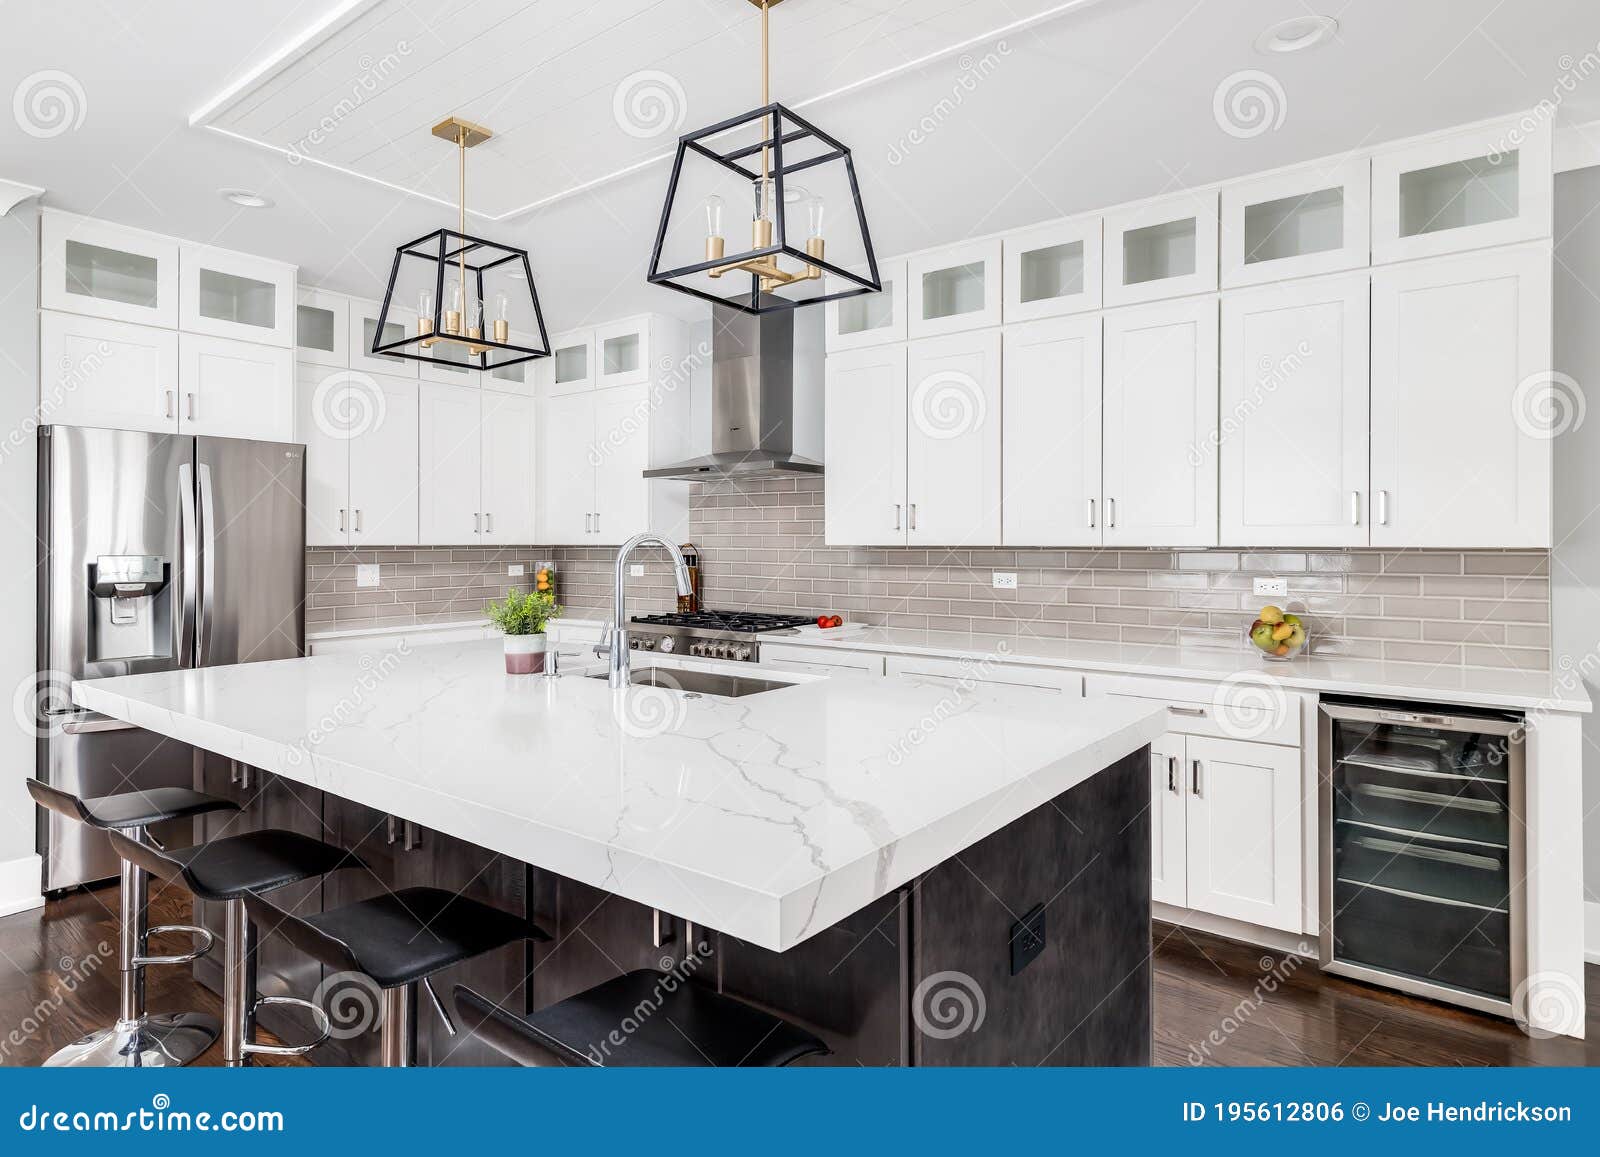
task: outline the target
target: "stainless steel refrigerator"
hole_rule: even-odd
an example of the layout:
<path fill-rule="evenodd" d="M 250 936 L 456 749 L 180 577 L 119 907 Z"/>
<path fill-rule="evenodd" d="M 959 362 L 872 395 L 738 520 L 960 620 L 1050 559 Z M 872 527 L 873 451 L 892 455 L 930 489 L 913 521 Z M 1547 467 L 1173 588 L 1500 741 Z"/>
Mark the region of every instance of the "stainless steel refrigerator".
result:
<path fill-rule="evenodd" d="M 198 754 L 190 747 L 73 706 L 68 692 L 72 680 L 303 656 L 305 447 L 285 444 L 56 425 L 39 429 L 37 776 L 81 798 L 165 785 L 191 787 L 199 778 Z M 102 834 L 44 811 L 39 834 L 46 893 L 116 876 L 120 864 Z"/>

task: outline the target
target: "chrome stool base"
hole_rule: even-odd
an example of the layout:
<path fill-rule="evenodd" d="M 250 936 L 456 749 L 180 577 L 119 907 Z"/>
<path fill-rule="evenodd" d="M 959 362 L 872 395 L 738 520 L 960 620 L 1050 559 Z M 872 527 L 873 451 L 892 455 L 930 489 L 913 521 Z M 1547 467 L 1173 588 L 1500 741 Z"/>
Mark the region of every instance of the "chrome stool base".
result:
<path fill-rule="evenodd" d="M 191 1013 L 153 1014 L 136 1021 L 121 1022 L 110 1028 L 98 1030 L 63 1048 L 44 1062 L 45 1067 L 177 1067 L 187 1065 L 196 1059 L 219 1038 L 221 1027 L 216 1018 L 203 1014 Z"/>

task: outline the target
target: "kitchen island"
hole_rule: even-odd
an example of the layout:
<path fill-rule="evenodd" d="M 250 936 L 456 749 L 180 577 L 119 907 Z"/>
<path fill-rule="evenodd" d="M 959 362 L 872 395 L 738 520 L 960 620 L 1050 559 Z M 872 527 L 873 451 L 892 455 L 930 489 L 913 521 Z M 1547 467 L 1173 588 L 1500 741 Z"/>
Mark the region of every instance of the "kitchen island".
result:
<path fill-rule="evenodd" d="M 1135 700 L 1079 699 L 981 683 L 782 676 L 783 687 L 737 698 L 637 685 L 616 691 L 579 668 L 555 678 L 504 675 L 495 642 L 336 655 L 79 682 L 72 693 L 81 705 L 194 746 L 256 797 L 281 779 L 295 804 L 263 811 L 262 826 L 286 814 L 358 853 L 382 887 L 401 850 L 444 841 L 483 852 L 480 869 L 456 886 L 533 916 L 555 939 L 527 952 L 534 979 L 521 984 L 516 960 L 497 965 L 508 980 L 492 998 L 538 1008 L 626 968 L 696 963 L 697 980 L 769 1007 L 819 1033 L 835 1050 L 832 1063 L 1142 1063 L 1150 1057 L 1148 768 L 1143 749 L 1165 729 L 1164 710 Z M 346 902 L 326 881 L 298 904 Z M 406 882 L 450 886 L 449 873 L 400 874 Z M 346 804 L 365 810 L 350 824 Z"/>

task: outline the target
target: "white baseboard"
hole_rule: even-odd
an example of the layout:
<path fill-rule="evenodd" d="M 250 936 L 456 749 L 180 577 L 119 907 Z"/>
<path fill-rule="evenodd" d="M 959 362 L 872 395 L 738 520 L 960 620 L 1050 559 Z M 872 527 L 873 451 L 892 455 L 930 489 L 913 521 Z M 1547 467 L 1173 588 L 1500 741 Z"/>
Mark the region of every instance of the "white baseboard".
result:
<path fill-rule="evenodd" d="M 1190 909 L 1179 908 L 1155 901 L 1152 905 L 1152 914 L 1155 919 L 1186 928 L 1190 928 L 1249 944 L 1269 948 L 1282 953 L 1291 953 L 1315 961 L 1319 951 L 1318 937 L 1314 935 L 1300 935 Z"/>
<path fill-rule="evenodd" d="M 1585 958 L 1588 963 L 1600 965 L 1600 902 L 1585 902 Z"/>
<path fill-rule="evenodd" d="M 36 854 L 0 863 L 0 917 L 44 906 L 44 898 L 41 892 L 42 872 L 41 858 Z"/>

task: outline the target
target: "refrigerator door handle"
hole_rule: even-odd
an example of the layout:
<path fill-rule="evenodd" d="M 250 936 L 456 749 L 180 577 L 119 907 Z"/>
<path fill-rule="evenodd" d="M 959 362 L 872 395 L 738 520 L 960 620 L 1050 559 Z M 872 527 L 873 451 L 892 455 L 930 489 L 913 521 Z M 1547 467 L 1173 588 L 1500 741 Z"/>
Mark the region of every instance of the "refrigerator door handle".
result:
<path fill-rule="evenodd" d="M 204 541 L 201 545 L 201 581 L 198 601 L 199 611 L 196 633 L 196 666 L 204 665 L 206 661 L 206 647 L 210 639 L 212 622 L 212 604 L 215 586 L 216 546 L 216 525 L 211 470 L 209 464 L 201 462 L 198 466 L 199 490 L 199 515 Z"/>
<path fill-rule="evenodd" d="M 192 465 L 183 464 L 178 467 L 181 542 L 180 546 L 183 580 L 180 596 L 179 618 L 177 622 L 179 665 L 185 668 L 193 666 L 193 630 L 197 621 L 199 568 L 198 549 L 198 530 Z"/>

